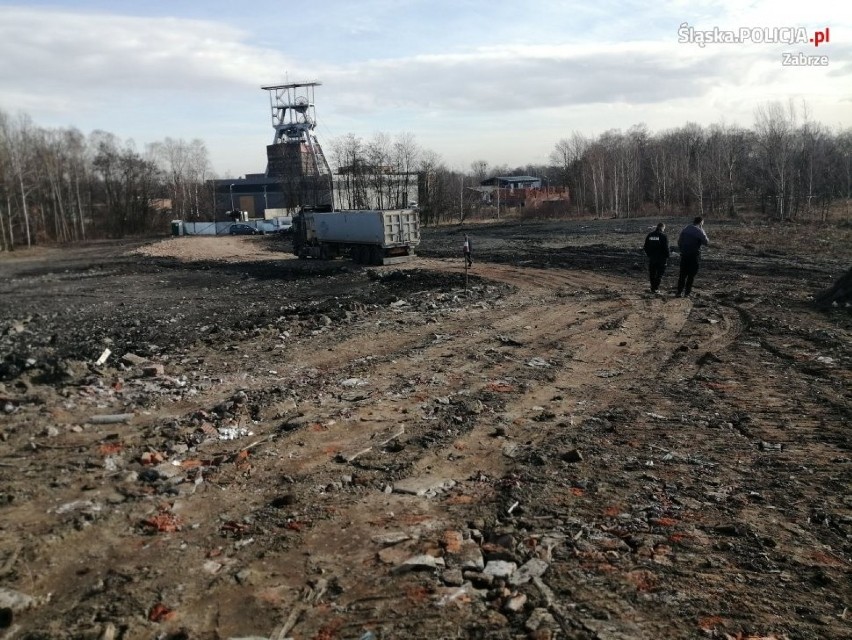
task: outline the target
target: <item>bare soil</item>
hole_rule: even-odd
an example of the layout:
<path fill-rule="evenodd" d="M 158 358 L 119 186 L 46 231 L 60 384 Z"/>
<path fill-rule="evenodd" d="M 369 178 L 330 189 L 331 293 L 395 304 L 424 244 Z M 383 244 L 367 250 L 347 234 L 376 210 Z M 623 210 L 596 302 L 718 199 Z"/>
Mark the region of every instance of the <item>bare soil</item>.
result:
<path fill-rule="evenodd" d="M 156 242 L 112 242 L 20 253 L 0 258 L 0 638 L 247 638 L 294 639 L 591 638 L 852 638 L 852 317 L 844 299 L 823 310 L 813 302 L 852 265 L 850 227 L 770 226 L 731 221 L 708 224 L 711 241 L 691 298 L 675 299 L 676 257 L 664 279 L 665 295 L 648 294 L 641 244 L 654 219 L 535 223 L 505 222 L 471 227 L 475 265 L 464 274 L 460 226 L 425 230 L 419 258 L 401 268 L 295 260 L 283 239 L 271 237 L 172 238 Z M 686 222 L 671 220 L 671 237 Z"/>

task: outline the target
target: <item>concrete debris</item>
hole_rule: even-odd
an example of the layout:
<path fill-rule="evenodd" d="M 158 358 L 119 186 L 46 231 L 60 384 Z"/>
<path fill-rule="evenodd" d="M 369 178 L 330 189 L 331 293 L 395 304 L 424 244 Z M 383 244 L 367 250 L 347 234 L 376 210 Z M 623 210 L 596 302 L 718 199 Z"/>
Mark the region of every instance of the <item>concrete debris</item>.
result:
<path fill-rule="evenodd" d="M 402 532 L 388 532 L 390 533 L 376 535 L 371 538 L 374 543 L 383 546 L 392 546 L 412 539 L 409 534 Z"/>
<path fill-rule="evenodd" d="M 396 567 L 394 571 L 398 573 L 408 571 L 433 570 L 444 567 L 445 563 L 444 559 L 440 557 L 436 557 L 426 554 L 421 554 L 409 558 L 400 565 Z"/>
<path fill-rule="evenodd" d="M 510 598 L 504 605 L 504 611 L 511 613 L 518 613 L 523 610 L 528 598 L 526 594 L 521 593 Z"/>
<path fill-rule="evenodd" d="M 444 607 L 452 603 L 473 595 L 474 591 L 469 584 L 465 584 L 450 590 L 445 593 L 439 595 L 438 599 L 435 601 L 435 605 L 439 607 Z"/>
<path fill-rule="evenodd" d="M 367 379 L 354 377 L 341 380 L 340 385 L 347 388 L 352 388 L 364 386 L 370 382 Z"/>
<path fill-rule="evenodd" d="M 495 577 L 490 574 L 486 574 L 482 572 L 470 570 L 463 571 L 463 578 L 471 582 L 475 586 L 481 588 L 490 588 L 494 583 Z"/>
<path fill-rule="evenodd" d="M 485 566 L 482 572 L 483 574 L 492 576 L 496 578 L 509 578 L 514 573 L 517 568 L 517 564 L 513 562 L 509 562 L 501 560 L 490 560 Z"/>
<path fill-rule="evenodd" d="M 123 414 L 114 414 L 96 415 L 92 416 L 88 419 L 88 423 L 97 425 L 125 423 L 133 419 L 134 415 L 133 413 L 125 413 Z"/>
<path fill-rule="evenodd" d="M 55 513 L 59 515 L 75 512 L 79 512 L 92 514 L 100 512 L 102 510 L 102 506 L 100 503 L 89 500 L 76 500 L 62 505 L 55 509 Z"/>
<path fill-rule="evenodd" d="M 4 587 L 0 587 L 0 611 L 7 609 L 14 613 L 21 612 L 26 610 L 38 604 L 38 600 L 28 595 L 18 591 Z"/>
<path fill-rule="evenodd" d="M 463 586 L 464 580 L 462 569 L 458 568 L 452 568 L 444 571 L 441 575 L 441 579 L 447 586 Z"/>
<path fill-rule="evenodd" d="M 449 479 L 431 476 L 419 476 L 405 479 L 394 483 L 393 488 L 394 493 L 399 493 L 420 496 L 432 497 L 455 486 L 457 481 Z"/>
<path fill-rule="evenodd" d="M 213 560 L 207 560 L 202 566 L 203 570 L 207 573 L 211 574 L 215 574 L 219 572 L 223 565 L 220 563 Z"/>
<path fill-rule="evenodd" d="M 525 627 L 528 631 L 533 632 L 543 628 L 548 629 L 557 629 L 558 625 L 552 614 L 545 608 L 535 608 L 525 623 Z"/>
<path fill-rule="evenodd" d="M 131 352 L 128 352 L 121 357 L 121 362 L 125 363 L 129 365 L 137 366 L 142 365 L 148 362 L 148 358 L 143 357 Z"/>
<path fill-rule="evenodd" d="M 6 335 L 14 335 L 23 333 L 26 329 L 25 324 L 22 322 L 15 321 L 10 324 L 6 331 Z"/>
<path fill-rule="evenodd" d="M 449 559 L 464 570 L 468 570 L 481 571 L 485 566 L 483 554 L 479 545 L 473 540 L 468 539 L 463 541 L 457 554 L 448 554 Z"/>
<path fill-rule="evenodd" d="M 548 361 L 540 357 L 535 357 L 527 362 L 527 366 L 534 368 L 548 368 L 552 366 Z"/>
<path fill-rule="evenodd" d="M 512 574 L 509 580 L 509 584 L 516 586 L 525 584 L 534 578 L 540 577 L 548 570 L 549 563 L 537 558 L 532 558 L 520 567 L 516 572 Z"/>

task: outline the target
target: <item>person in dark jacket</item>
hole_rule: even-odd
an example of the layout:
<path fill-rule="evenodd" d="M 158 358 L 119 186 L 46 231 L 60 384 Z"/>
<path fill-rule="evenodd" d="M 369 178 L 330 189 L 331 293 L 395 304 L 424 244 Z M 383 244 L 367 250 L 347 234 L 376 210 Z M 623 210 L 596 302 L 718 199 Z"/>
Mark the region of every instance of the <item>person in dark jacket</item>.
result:
<path fill-rule="evenodd" d="M 652 293 L 657 293 L 670 256 L 670 249 L 668 239 L 664 232 L 665 228 L 665 223 L 658 223 L 654 231 L 647 235 L 644 244 L 644 251 L 648 257 L 648 263 L 650 283 L 650 289 Z"/>
<path fill-rule="evenodd" d="M 698 271 L 701 251 L 702 247 L 709 245 L 709 239 L 703 228 L 703 218 L 699 216 L 694 219 L 692 224 L 687 226 L 681 231 L 678 241 L 678 245 L 680 252 L 680 269 L 676 297 L 690 296 L 692 290 L 694 279 Z"/>

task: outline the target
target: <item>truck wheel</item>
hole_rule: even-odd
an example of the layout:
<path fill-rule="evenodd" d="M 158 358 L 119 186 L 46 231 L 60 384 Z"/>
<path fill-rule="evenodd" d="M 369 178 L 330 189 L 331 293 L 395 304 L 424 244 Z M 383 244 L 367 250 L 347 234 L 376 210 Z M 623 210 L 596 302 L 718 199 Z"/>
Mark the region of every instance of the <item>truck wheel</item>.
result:
<path fill-rule="evenodd" d="M 324 260 L 328 260 L 329 258 L 329 253 L 328 248 L 326 245 L 322 245 L 319 251 L 319 255 L 320 259 Z"/>
<path fill-rule="evenodd" d="M 383 264 L 382 248 L 374 246 L 370 248 L 370 264 L 378 266 Z"/>

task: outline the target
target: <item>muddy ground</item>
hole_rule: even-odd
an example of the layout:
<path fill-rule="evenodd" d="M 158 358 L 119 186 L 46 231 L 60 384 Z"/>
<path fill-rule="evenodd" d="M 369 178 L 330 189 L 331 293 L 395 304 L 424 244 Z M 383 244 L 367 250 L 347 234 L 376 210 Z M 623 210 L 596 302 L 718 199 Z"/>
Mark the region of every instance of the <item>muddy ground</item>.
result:
<path fill-rule="evenodd" d="M 676 258 L 664 280 L 664 295 L 648 294 L 640 246 L 652 219 L 528 224 L 508 222 L 471 227 L 475 260 L 465 287 L 460 228 L 426 229 L 418 260 L 401 267 L 364 268 L 347 261 L 299 262 L 276 237 L 184 238 L 19 252 L 0 261 L 0 638 L 259 638 L 280 639 L 508 638 L 852 638 L 852 317 L 847 306 L 818 311 L 812 300 L 852 265 L 852 228 L 709 222 L 711 242 L 691 299 L 673 298 Z M 671 219 L 672 236 L 686 221 Z"/>

